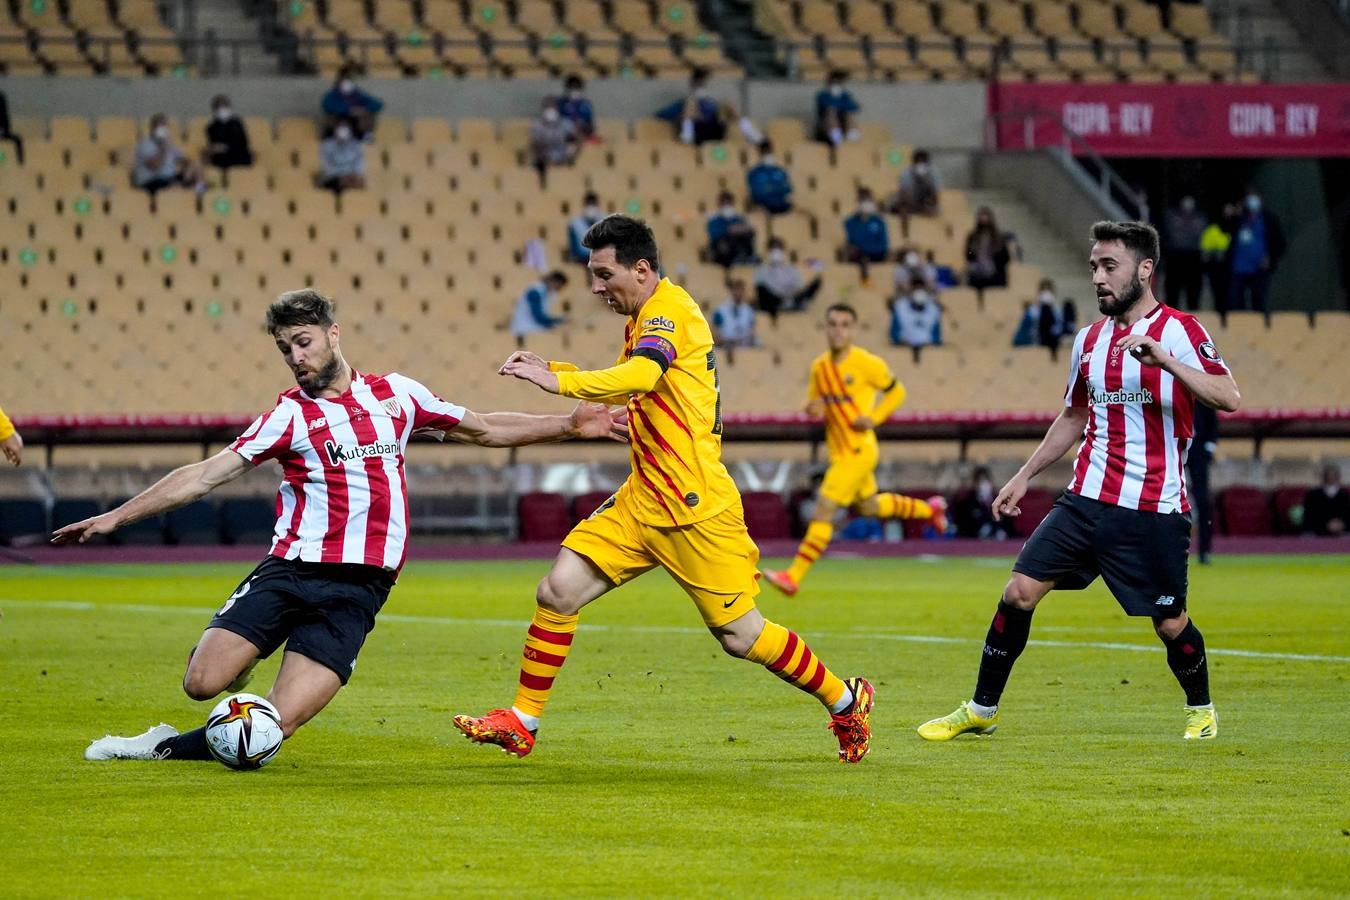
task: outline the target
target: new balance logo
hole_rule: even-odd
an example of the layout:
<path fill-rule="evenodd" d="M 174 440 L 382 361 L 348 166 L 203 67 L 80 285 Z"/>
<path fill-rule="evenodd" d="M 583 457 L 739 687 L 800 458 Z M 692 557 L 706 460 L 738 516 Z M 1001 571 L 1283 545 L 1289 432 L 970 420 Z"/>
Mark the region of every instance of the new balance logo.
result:
<path fill-rule="evenodd" d="M 1155 606 L 1169 607 L 1173 605 L 1175 601 L 1175 596 L 1163 595 L 1158 598 L 1155 602 Z"/>
<path fill-rule="evenodd" d="M 308 422 L 308 430 L 312 432 L 322 428 L 327 425 L 326 417 L 321 417 Z"/>

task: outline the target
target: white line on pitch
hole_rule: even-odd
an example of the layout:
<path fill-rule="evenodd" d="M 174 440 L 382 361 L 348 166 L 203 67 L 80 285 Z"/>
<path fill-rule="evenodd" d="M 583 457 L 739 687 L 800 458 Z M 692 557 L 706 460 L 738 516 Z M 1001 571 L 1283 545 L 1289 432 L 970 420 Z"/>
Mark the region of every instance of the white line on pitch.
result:
<path fill-rule="evenodd" d="M 57 600 L 35 601 L 0 597 L 0 609 L 5 605 L 23 607 L 87 611 L 108 610 L 143 613 L 174 613 L 208 616 L 214 612 L 214 608 L 137 604 L 93 603 L 86 601 Z M 812 639 L 839 639 L 963 645 L 971 645 L 979 641 L 962 637 L 918 635 L 861 629 L 851 632 L 812 631 Z M 522 619 L 499 619 L 422 616 L 381 612 L 378 619 L 383 622 L 464 626 L 524 628 L 527 623 Z M 1350 663 L 1350 656 L 1292 653 L 1215 648 L 1210 647 L 1210 654 L 1258 659 L 1340 663 Z M 1141 652 L 1163 652 L 1159 645 L 1093 641 L 1070 641 L 1031 639 L 1029 645 L 1074 649 L 1083 648 Z M 584 624 L 579 630 L 668 634 L 705 634 L 706 629 L 687 626 L 605 625 Z"/>

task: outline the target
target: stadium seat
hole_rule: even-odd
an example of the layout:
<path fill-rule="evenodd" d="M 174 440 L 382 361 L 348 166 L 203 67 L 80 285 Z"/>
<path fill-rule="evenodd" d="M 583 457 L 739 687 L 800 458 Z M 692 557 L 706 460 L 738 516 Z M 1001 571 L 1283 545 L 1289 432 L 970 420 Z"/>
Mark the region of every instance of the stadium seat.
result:
<path fill-rule="evenodd" d="M 164 516 L 152 516 L 121 527 L 110 535 L 110 542 L 119 545 L 162 545 L 165 541 Z M 121 497 L 111 501 L 108 508 L 113 509 L 125 503 L 130 497 Z"/>
<path fill-rule="evenodd" d="M 1310 486 L 1286 486 L 1275 489 L 1272 495 L 1273 526 L 1276 534 L 1299 534 L 1302 530 L 1302 505 Z"/>
<path fill-rule="evenodd" d="M 777 492 L 763 491 L 748 491 L 741 494 L 747 528 L 752 539 L 757 541 L 766 540 L 788 539 L 791 535 L 787 510 L 781 497 Z"/>
<path fill-rule="evenodd" d="M 1220 493 L 1218 506 L 1219 520 L 1224 533 L 1231 536 L 1264 536 L 1272 534 L 1271 503 L 1265 492 L 1258 488 L 1243 486 L 1233 486 Z"/>
<path fill-rule="evenodd" d="M 612 496 L 612 492 L 592 491 L 574 496 L 570 504 L 572 523 L 579 522 L 587 518 Z"/>
<path fill-rule="evenodd" d="M 175 545 L 192 544 L 214 544 L 220 541 L 220 527 L 215 506 L 209 500 L 199 500 L 167 513 L 165 517 L 165 532 L 167 543 Z"/>
<path fill-rule="evenodd" d="M 517 513 L 520 542 L 556 542 L 565 537 L 571 527 L 566 499 L 562 494 L 547 492 L 527 492 L 517 499 Z"/>
<path fill-rule="evenodd" d="M 15 546 L 41 542 L 49 531 L 46 506 L 41 500 L 12 498 L 0 500 L 0 544 Z"/>
<path fill-rule="evenodd" d="M 275 502 L 259 497 L 225 499 L 221 502 L 219 511 L 220 537 L 224 544 L 266 544 L 273 537 L 276 520 Z"/>

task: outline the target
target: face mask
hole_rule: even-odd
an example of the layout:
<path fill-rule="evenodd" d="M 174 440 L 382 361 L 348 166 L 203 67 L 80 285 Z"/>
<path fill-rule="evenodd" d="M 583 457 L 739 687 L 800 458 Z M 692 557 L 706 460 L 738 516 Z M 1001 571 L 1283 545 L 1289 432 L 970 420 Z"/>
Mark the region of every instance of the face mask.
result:
<path fill-rule="evenodd" d="M 228 107 L 221 107 L 216 110 L 215 115 L 216 121 L 224 122 L 229 121 L 232 117 L 232 110 Z"/>
<path fill-rule="evenodd" d="M 706 98 L 708 94 L 707 88 L 700 87 L 695 89 L 693 93 L 694 97 L 701 100 Z"/>
<path fill-rule="evenodd" d="M 844 92 L 844 89 L 842 85 L 835 84 L 830 87 L 830 94 L 836 98 L 842 96 Z"/>
<path fill-rule="evenodd" d="M 917 267 L 921 264 L 921 260 L 919 254 L 913 250 L 905 254 L 904 261 L 905 265 L 913 268 Z"/>
<path fill-rule="evenodd" d="M 724 217 L 733 217 L 736 213 L 735 207 L 731 205 L 723 205 L 720 209 L 720 214 Z"/>
<path fill-rule="evenodd" d="M 872 201 L 864 201 L 859 204 L 859 212 L 868 216 L 875 214 L 876 210 L 876 204 Z"/>
<path fill-rule="evenodd" d="M 344 94 L 353 92 L 355 88 L 354 82 L 349 79 L 344 79 L 339 82 L 339 91 Z"/>
<path fill-rule="evenodd" d="M 765 165 L 775 165 L 775 160 L 773 154 L 765 154 L 761 159 L 761 163 Z"/>
<path fill-rule="evenodd" d="M 1261 199 L 1256 196 L 1247 196 L 1245 203 L 1246 207 L 1251 213 L 1259 212 L 1261 208 Z"/>
<path fill-rule="evenodd" d="M 580 100 L 583 96 L 583 92 L 579 89 L 572 89 L 568 91 L 568 97 L 573 100 Z"/>
<path fill-rule="evenodd" d="M 929 167 L 927 163 L 916 163 L 914 166 L 915 173 L 920 176 L 926 176 L 929 171 Z"/>
<path fill-rule="evenodd" d="M 911 303 L 918 309 L 924 309 L 930 298 L 925 291 L 919 290 L 914 292 Z"/>
<path fill-rule="evenodd" d="M 559 118 L 559 113 L 557 109 L 553 108 L 550 108 L 543 111 L 543 119 L 548 122 L 556 122 Z"/>
<path fill-rule="evenodd" d="M 1048 290 L 1044 290 L 1040 292 L 1039 297 L 1040 302 L 1044 304 L 1053 304 L 1054 300 L 1054 293 Z"/>
<path fill-rule="evenodd" d="M 167 140 L 169 136 L 169 128 L 165 125 L 159 125 L 154 128 L 153 133 L 154 138 L 161 141 Z"/>
<path fill-rule="evenodd" d="M 593 219 L 601 218 L 603 214 L 598 206 L 593 205 L 589 205 L 584 208 L 583 213 L 586 218 Z"/>
<path fill-rule="evenodd" d="M 1187 197 L 1182 200 L 1180 206 L 1183 213 L 1191 213 L 1195 207 L 1195 201 L 1191 198 Z"/>
<path fill-rule="evenodd" d="M 784 250 L 776 248 L 771 250 L 769 256 L 770 260 L 775 263 L 781 263 L 786 261 L 786 254 Z"/>
<path fill-rule="evenodd" d="M 340 141 L 346 141 L 350 139 L 352 135 L 351 130 L 347 127 L 343 126 L 336 129 L 335 132 L 335 137 Z"/>

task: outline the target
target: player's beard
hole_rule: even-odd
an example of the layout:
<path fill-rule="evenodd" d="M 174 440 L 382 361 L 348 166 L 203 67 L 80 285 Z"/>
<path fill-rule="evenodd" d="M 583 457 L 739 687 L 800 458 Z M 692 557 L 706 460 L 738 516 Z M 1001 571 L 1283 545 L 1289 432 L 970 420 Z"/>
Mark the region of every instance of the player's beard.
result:
<path fill-rule="evenodd" d="M 1118 296 L 1098 296 L 1099 310 L 1105 316 L 1117 317 L 1125 314 L 1142 298 L 1144 287 L 1136 269 L 1131 280 Z"/>
<path fill-rule="evenodd" d="M 306 373 L 296 376 L 297 383 L 310 397 L 316 397 L 329 387 L 337 378 L 341 371 L 342 365 L 337 355 L 330 348 L 328 360 L 318 371 L 311 373 Z"/>

